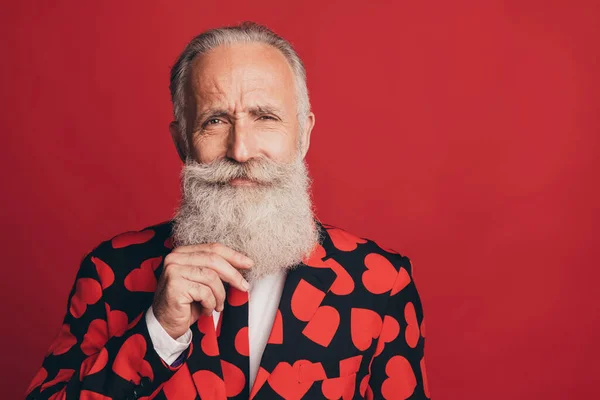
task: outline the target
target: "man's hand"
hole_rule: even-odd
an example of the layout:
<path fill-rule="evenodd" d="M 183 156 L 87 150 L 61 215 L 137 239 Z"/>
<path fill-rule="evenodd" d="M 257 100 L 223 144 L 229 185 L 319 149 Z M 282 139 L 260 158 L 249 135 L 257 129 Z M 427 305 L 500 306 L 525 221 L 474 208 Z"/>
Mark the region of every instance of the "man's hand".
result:
<path fill-rule="evenodd" d="M 224 281 L 242 291 L 248 291 L 248 283 L 237 269 L 248 269 L 253 266 L 253 261 L 244 255 L 218 243 L 178 247 L 165 257 L 163 272 L 159 280 L 153 303 L 153 312 L 159 322 L 169 335 L 175 339 L 184 334 L 192 324 L 196 322 L 202 313 L 210 316 L 214 310 L 222 311 L 226 294 L 223 283 Z"/>

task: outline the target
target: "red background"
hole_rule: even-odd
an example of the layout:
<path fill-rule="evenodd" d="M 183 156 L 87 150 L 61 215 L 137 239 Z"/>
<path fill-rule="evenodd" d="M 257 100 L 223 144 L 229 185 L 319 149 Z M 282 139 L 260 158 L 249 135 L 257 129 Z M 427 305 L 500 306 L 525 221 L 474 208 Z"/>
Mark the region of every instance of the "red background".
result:
<path fill-rule="evenodd" d="M 435 399 L 556 399 L 598 398 L 599 318 L 597 292 L 599 246 L 596 230 L 599 220 L 598 149 L 600 98 L 600 7 L 596 1 L 437 1 L 424 2 L 306 1 L 170 2 L 17 1 L 4 5 L 0 22 L 1 113 L 2 253 L 2 398 L 20 398 L 59 328 L 79 261 L 97 243 L 123 231 L 141 228 L 170 218 L 177 201 L 180 164 L 167 130 L 171 115 L 168 87 L 169 68 L 187 41 L 204 29 L 249 19 L 263 22 L 291 41 L 306 62 L 316 121 L 309 161 L 314 180 L 315 199 L 320 219 L 399 250 L 412 258 L 427 320 L 426 351 L 431 392 Z"/>

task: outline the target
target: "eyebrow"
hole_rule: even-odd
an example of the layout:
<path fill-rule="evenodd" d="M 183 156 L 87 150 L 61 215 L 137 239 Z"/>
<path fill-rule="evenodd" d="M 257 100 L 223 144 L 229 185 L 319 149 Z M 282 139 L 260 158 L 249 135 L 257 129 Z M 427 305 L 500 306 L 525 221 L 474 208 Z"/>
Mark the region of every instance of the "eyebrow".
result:
<path fill-rule="evenodd" d="M 227 117 L 231 115 L 228 110 L 221 108 L 208 108 L 197 115 L 197 116 L 194 122 L 194 130 L 199 129 L 202 123 L 208 119 L 211 118 Z M 258 106 L 254 106 L 249 108 L 248 113 L 253 116 L 258 116 L 267 114 L 271 114 L 279 118 L 282 113 L 280 109 L 274 106 L 270 105 L 260 105 Z"/>

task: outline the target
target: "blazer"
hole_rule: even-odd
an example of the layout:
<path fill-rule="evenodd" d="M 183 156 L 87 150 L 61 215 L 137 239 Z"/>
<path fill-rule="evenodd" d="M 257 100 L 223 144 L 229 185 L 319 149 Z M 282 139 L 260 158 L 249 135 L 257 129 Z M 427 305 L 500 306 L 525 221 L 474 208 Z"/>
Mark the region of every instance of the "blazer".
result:
<path fill-rule="evenodd" d="M 316 222 L 322 238 L 313 254 L 288 272 L 277 312 L 250 395 L 250 399 L 429 399 L 424 359 L 424 333 L 422 305 L 414 283 L 409 259 L 370 240 L 357 237 L 335 227 Z M 225 385 L 232 373 L 219 359 L 218 351 L 205 351 L 216 344 L 215 331 L 205 328 L 213 324 L 212 316 L 204 316 L 191 326 L 194 339 L 178 366 L 167 365 L 154 350 L 143 315 L 152 303 L 165 256 L 172 250 L 172 220 L 140 230 L 123 233 L 101 243 L 83 259 L 68 299 L 67 311 L 61 328 L 26 392 L 26 399 L 210 399 L 224 399 L 234 396 L 231 385 Z"/>

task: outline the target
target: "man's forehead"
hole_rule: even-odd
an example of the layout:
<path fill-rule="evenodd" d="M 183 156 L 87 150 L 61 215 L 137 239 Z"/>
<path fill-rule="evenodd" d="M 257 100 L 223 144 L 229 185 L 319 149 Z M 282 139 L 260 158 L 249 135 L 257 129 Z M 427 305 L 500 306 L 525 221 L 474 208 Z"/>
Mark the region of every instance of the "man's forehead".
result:
<path fill-rule="evenodd" d="M 196 58 L 192 64 L 192 69 L 190 75 L 190 84 L 194 97 L 217 99 L 235 93 L 254 96 L 275 96 L 279 95 L 283 96 L 295 90 L 293 71 L 284 56 L 276 49 L 271 46 L 257 43 L 239 44 L 218 47 L 203 55 Z"/>

